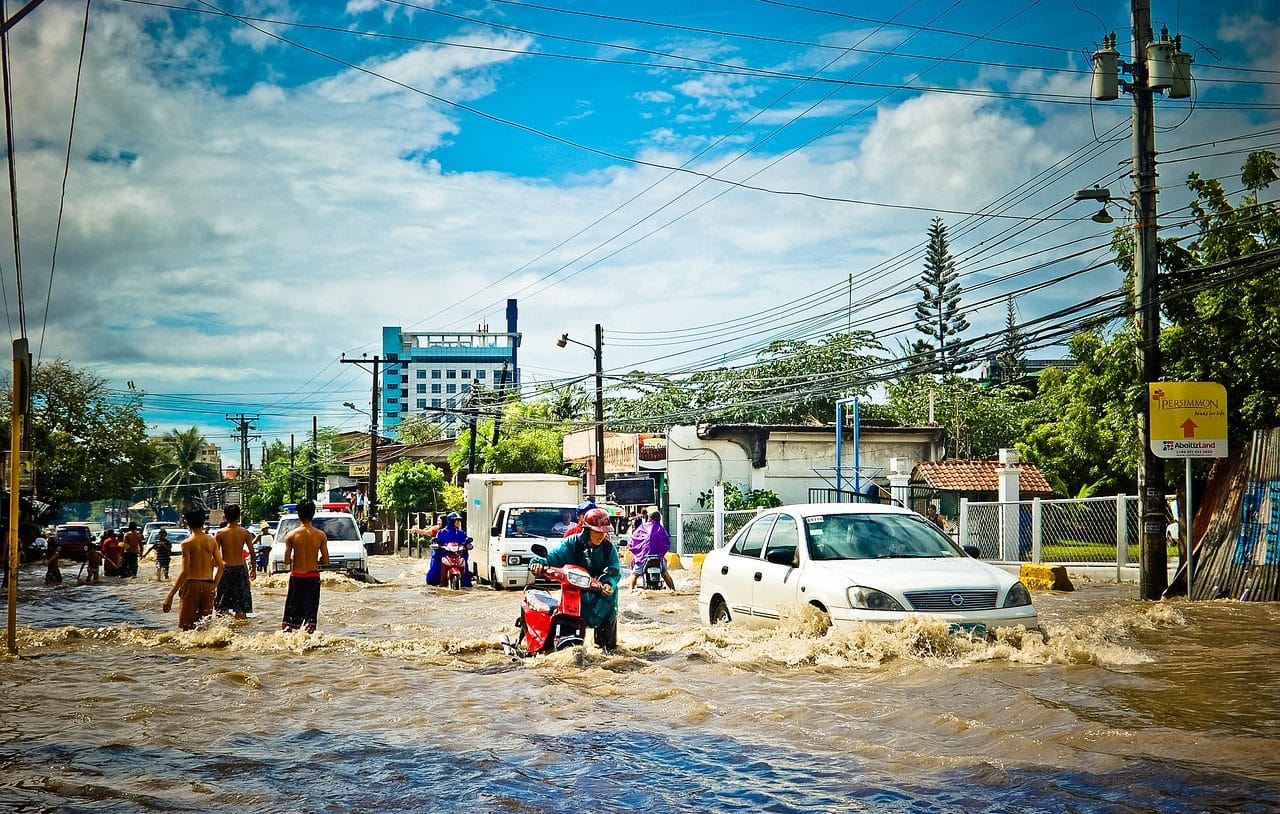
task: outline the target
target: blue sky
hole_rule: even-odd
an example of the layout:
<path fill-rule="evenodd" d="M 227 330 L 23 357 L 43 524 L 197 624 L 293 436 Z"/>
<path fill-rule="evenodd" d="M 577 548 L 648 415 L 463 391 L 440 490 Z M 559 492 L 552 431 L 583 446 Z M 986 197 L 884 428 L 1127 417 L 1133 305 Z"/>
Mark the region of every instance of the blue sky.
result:
<path fill-rule="evenodd" d="M 962 0 L 851 4 L 831 0 L 688 2 L 250 2 L 157 4 L 104 0 L 92 4 L 56 265 L 51 260 L 84 13 L 82 2 L 49 0 L 13 30 L 13 102 L 27 323 L 41 358 L 62 357 L 141 390 L 156 431 L 196 424 L 235 457 L 226 413 L 258 413 L 267 439 L 309 432 L 311 421 L 359 430 L 367 419 L 340 406 L 368 401 L 369 378 L 338 356 L 374 351 L 383 324 L 449 330 L 501 324 L 504 299 L 519 298 L 526 383 L 588 374 L 591 355 L 554 347 L 562 331 L 589 342 L 593 323 L 604 324 L 608 370 L 678 371 L 742 359 L 773 337 L 817 338 L 848 320 L 875 329 L 889 349 L 913 337 L 895 310 L 911 305 L 919 246 L 934 215 L 948 222 L 975 334 L 999 328 L 1011 293 L 1022 319 L 1034 319 L 1118 285 L 1120 272 L 1103 268 L 1028 292 L 1028 287 L 1105 260 L 1108 235 L 1070 195 L 1097 182 L 1127 195 L 1129 101 L 1089 103 L 1088 54 L 1113 30 L 1128 58 L 1129 4 L 1085 2 L 992 3 Z M 1177 234 L 1188 170 L 1230 179 L 1249 150 L 1280 145 L 1280 13 L 1276 2 L 1156 2 L 1152 13 L 1196 55 L 1194 99 L 1157 101 L 1164 226 Z M 16 320 L 12 246 L 0 252 L 12 333 Z"/>

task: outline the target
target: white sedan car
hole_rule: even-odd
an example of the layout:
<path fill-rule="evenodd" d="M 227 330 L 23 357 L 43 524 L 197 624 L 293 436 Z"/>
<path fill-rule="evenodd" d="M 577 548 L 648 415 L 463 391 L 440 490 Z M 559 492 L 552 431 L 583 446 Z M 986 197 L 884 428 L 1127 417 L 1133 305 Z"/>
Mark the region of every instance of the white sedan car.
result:
<path fill-rule="evenodd" d="M 755 626 L 775 625 L 781 617 L 811 608 L 837 625 L 859 622 L 891 622 L 918 615 L 942 619 L 957 629 L 980 634 L 999 626 L 1038 627 L 1037 614 L 1026 587 L 1012 574 L 967 555 L 926 519 L 904 508 L 875 504 L 841 503 L 782 506 L 759 514 L 727 544 L 708 553 L 702 566 L 699 611 L 704 624 L 734 621 Z"/>

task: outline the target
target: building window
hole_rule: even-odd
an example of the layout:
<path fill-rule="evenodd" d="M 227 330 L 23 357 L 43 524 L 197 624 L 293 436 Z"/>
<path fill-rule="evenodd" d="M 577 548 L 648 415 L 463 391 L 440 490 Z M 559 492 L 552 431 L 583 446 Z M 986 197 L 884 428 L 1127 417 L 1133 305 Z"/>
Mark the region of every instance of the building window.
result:
<path fill-rule="evenodd" d="M 447 400 L 447 407 L 451 409 L 455 407 L 456 403 L 455 399 L 451 398 Z"/>
<path fill-rule="evenodd" d="M 437 394 L 442 392 L 442 384 L 431 384 L 431 393 Z"/>
<path fill-rule="evenodd" d="M 437 369 L 431 369 L 431 379 L 441 379 L 441 370 Z"/>
<path fill-rule="evenodd" d="M 465 393 L 469 393 L 471 390 L 471 382 L 461 384 L 461 392 Z"/>
<path fill-rule="evenodd" d="M 416 369 L 416 379 L 426 379 L 426 369 Z"/>
<path fill-rule="evenodd" d="M 424 394 L 427 392 L 426 388 L 426 384 L 417 384 L 416 387 L 416 392 L 419 394 Z"/>
<path fill-rule="evenodd" d="M 446 389 L 448 393 L 457 393 L 457 385 L 453 383 L 448 384 Z"/>
<path fill-rule="evenodd" d="M 453 379 L 457 378 L 457 371 L 449 368 L 446 372 L 446 379 Z"/>
<path fill-rule="evenodd" d="M 426 399 L 416 399 L 416 405 L 418 409 L 425 409 L 427 405 Z"/>
<path fill-rule="evenodd" d="M 482 380 L 486 378 L 487 373 L 485 370 L 481 369 L 475 371 L 475 376 L 477 380 Z"/>
<path fill-rule="evenodd" d="M 442 405 L 441 399 L 437 398 L 432 398 L 431 403 L 432 407 L 438 408 Z"/>
<path fill-rule="evenodd" d="M 465 379 L 471 379 L 471 371 L 466 369 L 462 369 L 460 373 L 460 378 Z"/>

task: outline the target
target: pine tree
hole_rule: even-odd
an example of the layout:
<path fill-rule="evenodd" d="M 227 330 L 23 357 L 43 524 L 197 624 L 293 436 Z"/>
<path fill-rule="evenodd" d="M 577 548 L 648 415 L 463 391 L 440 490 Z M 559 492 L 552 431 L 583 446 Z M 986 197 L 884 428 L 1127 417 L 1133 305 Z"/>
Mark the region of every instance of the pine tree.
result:
<path fill-rule="evenodd" d="M 1025 344 L 1018 325 L 1016 308 L 1013 295 L 1007 297 L 1006 323 L 1002 336 L 1001 348 L 996 358 L 1001 383 L 1010 384 L 1021 378 L 1025 370 Z"/>
<path fill-rule="evenodd" d="M 934 218 L 929 229 L 929 241 L 922 276 L 916 286 L 923 296 L 916 306 L 916 330 L 925 335 L 936 349 L 935 371 L 942 374 L 955 372 L 963 367 L 955 361 L 954 341 L 948 342 L 949 338 L 956 337 L 970 327 L 959 306 L 961 290 L 954 260 L 948 248 L 946 228 L 941 218 Z"/>

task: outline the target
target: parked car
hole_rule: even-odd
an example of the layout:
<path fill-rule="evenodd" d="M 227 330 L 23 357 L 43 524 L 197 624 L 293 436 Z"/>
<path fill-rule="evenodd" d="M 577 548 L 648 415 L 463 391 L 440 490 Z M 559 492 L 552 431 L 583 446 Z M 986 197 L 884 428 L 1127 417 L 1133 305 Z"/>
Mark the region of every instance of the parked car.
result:
<path fill-rule="evenodd" d="M 175 556 L 181 556 L 180 545 L 190 534 L 190 530 L 186 528 L 175 527 L 164 527 L 168 541 L 172 544 Z M 158 538 L 159 528 L 151 530 L 144 535 L 144 553 Z"/>
<path fill-rule="evenodd" d="M 708 553 L 703 564 L 698 604 L 703 623 L 712 624 L 734 621 L 754 626 L 775 625 L 781 617 L 811 608 L 837 626 L 858 622 L 894 622 L 916 614 L 941 619 L 955 628 L 983 634 L 993 627 L 1019 625 L 1038 628 L 1038 617 L 1027 588 L 1010 573 L 970 556 L 922 516 L 898 506 L 842 503 L 781 506 L 758 515 L 728 543 Z"/>
<path fill-rule="evenodd" d="M 60 558 L 67 559 L 84 560 L 89 545 L 94 539 L 90 525 L 82 523 L 61 524 L 55 528 L 54 542 L 57 546 Z"/>
<path fill-rule="evenodd" d="M 161 528 L 170 529 L 177 528 L 178 524 L 173 521 L 150 521 L 145 523 L 142 529 L 142 534 L 145 539 L 149 539 L 152 532 Z"/>
<path fill-rule="evenodd" d="M 327 503 L 318 508 L 313 520 L 313 526 L 325 532 L 328 539 L 329 564 L 321 569 L 346 571 L 365 576 L 368 571 L 365 537 L 361 534 L 357 522 L 345 503 Z M 295 506 L 289 505 L 279 521 L 266 569 L 268 573 L 274 574 L 285 571 L 284 559 L 285 537 L 300 525 Z"/>

